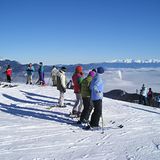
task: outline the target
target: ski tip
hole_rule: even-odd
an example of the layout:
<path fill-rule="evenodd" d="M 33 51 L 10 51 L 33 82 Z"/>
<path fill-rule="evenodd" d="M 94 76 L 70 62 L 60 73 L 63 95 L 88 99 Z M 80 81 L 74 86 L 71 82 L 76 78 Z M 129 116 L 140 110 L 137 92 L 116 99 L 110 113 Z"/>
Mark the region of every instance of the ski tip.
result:
<path fill-rule="evenodd" d="M 124 126 L 122 124 L 117 127 L 119 128 L 123 128 Z"/>

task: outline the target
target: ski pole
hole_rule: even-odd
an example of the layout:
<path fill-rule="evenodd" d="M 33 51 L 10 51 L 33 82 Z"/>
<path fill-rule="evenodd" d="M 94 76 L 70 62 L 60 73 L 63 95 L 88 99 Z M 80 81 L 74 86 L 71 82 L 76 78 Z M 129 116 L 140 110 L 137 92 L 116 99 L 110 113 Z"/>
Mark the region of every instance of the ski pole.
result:
<path fill-rule="evenodd" d="M 101 132 L 103 135 L 104 131 L 104 126 L 103 115 L 101 113 L 101 119 L 102 125 L 101 129 L 102 127 L 102 132 Z"/>

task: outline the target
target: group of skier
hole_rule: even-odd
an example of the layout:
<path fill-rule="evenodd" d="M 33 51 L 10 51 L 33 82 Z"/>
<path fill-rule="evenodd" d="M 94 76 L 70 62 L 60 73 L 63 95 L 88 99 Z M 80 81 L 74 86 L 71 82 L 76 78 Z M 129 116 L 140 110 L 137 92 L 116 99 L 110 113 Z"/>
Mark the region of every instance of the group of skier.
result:
<path fill-rule="evenodd" d="M 44 75 L 44 69 L 43 64 L 41 61 L 39 64 L 38 73 L 39 77 L 36 83 L 36 84 L 43 85 L 45 84 Z M 33 76 L 34 71 L 35 73 L 34 65 L 33 67 L 32 63 L 29 63 L 29 64 L 26 70 L 27 72 L 27 80 L 26 84 L 33 84 L 32 78 Z"/>
<path fill-rule="evenodd" d="M 59 69 L 56 68 L 56 66 L 53 66 L 51 72 L 51 77 L 53 85 L 54 86 L 56 86 L 60 93 L 59 96 L 58 106 L 61 107 L 65 107 L 64 99 L 64 95 L 66 91 L 67 88 L 69 88 L 73 87 L 76 99 L 72 110 L 71 115 L 78 117 L 79 119 L 76 124 L 80 124 L 83 123 L 88 124 L 85 129 L 89 129 L 92 127 L 98 127 L 99 125 L 99 121 L 102 116 L 102 108 L 103 88 L 103 84 L 101 75 L 104 73 L 104 69 L 101 67 L 96 68 L 98 69 L 92 69 L 85 78 L 84 75 L 82 66 L 77 66 L 75 67 L 75 71 L 72 76 L 72 79 L 67 83 L 66 73 L 67 69 L 64 66 Z M 145 85 L 143 83 L 139 96 L 139 104 L 154 106 L 154 96 L 151 88 L 147 89 Z M 26 75 L 27 77 L 26 84 L 33 84 L 33 75 L 35 71 L 35 69 L 31 62 L 29 63 L 26 70 Z M 44 70 L 43 63 L 41 62 L 39 63 L 38 74 L 39 76 L 37 82 L 36 80 L 36 84 L 43 85 L 45 85 L 44 74 Z M 7 82 L 11 83 L 12 79 L 12 69 L 10 65 L 8 65 L 5 71 Z M 156 102 L 157 102 L 159 108 L 160 106 L 160 97 L 157 96 Z M 90 115 L 92 111 L 92 115 L 91 116 Z M 91 117 L 91 119 L 89 121 L 90 116 Z"/>
<path fill-rule="evenodd" d="M 75 71 L 72 77 L 73 87 L 76 99 L 75 103 L 73 107 L 72 112 L 71 114 L 81 119 L 76 123 L 79 124 L 84 123 L 88 125 L 84 129 L 89 129 L 95 127 L 99 127 L 99 122 L 100 118 L 102 115 L 102 108 L 103 88 L 103 83 L 101 75 L 102 74 L 104 73 L 104 70 L 101 66 L 96 69 L 91 70 L 85 78 L 84 77 L 82 66 L 76 66 Z M 67 86 L 66 79 L 66 74 L 65 76 L 66 69 L 65 67 L 61 67 L 61 68 L 57 73 L 57 91 L 58 89 L 60 93 L 59 100 L 59 107 L 65 107 L 64 100 L 64 94 L 66 91 Z M 93 108 L 93 112 L 91 116 L 91 120 L 89 121 L 90 114 L 92 110 Z"/>
<path fill-rule="evenodd" d="M 34 66 L 33 67 L 32 63 L 29 63 L 26 70 L 26 78 L 27 76 L 26 84 L 33 84 L 33 75 L 35 71 Z M 38 84 L 43 85 L 45 84 L 44 77 L 44 69 L 43 64 L 41 61 L 39 64 L 38 73 L 39 77 L 37 82 L 35 83 Z M 13 82 L 12 81 L 12 69 L 10 65 L 7 65 L 7 67 L 5 71 L 4 72 L 6 75 L 6 81 L 9 83 Z"/>
<path fill-rule="evenodd" d="M 140 90 L 140 92 L 139 96 L 140 94 L 139 99 L 139 104 L 147 105 L 151 106 L 155 106 L 159 107 L 160 105 L 160 96 L 156 96 L 155 98 L 152 90 L 150 87 L 147 91 L 147 86 L 146 88 L 145 84 L 143 84 Z M 154 104 L 154 102 L 157 102 L 157 104 Z"/>

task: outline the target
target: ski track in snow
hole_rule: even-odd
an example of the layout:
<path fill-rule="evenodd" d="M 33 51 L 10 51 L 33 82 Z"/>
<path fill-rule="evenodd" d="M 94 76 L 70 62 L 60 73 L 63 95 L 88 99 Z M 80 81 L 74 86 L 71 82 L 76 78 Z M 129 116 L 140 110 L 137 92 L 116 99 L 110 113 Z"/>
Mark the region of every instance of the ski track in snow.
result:
<path fill-rule="evenodd" d="M 104 132 L 102 135 L 102 130 L 90 131 L 86 131 L 76 124 L 77 119 L 69 117 L 68 115 L 73 106 L 75 97 L 72 90 L 68 90 L 65 96 L 66 103 L 72 103 L 65 108 L 59 108 L 55 107 L 50 110 L 46 109 L 49 105 L 57 103 L 59 94 L 55 87 L 48 86 L 44 87 L 30 86 L 19 84 L 19 86 L 14 88 L 0 88 L 0 96 L 1 100 L 0 105 L 0 160 L 69 160 L 98 160 L 96 159 L 104 160 L 159 160 L 160 154 L 160 130 L 159 126 L 160 122 L 160 109 L 123 102 L 104 98 L 103 103 Z M 121 128 L 116 127 L 121 124 L 125 127 Z M 100 119 L 100 125 L 102 123 Z"/>

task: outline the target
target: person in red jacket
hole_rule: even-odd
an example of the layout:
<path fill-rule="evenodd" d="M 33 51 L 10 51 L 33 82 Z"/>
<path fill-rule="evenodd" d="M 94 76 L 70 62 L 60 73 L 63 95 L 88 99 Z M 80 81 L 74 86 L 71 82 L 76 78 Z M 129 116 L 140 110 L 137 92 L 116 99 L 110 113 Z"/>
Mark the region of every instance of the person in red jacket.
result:
<path fill-rule="evenodd" d="M 12 70 L 12 69 L 10 65 L 8 65 L 6 71 L 5 70 L 7 81 L 7 82 L 11 83 Z"/>
<path fill-rule="evenodd" d="M 81 86 L 80 86 L 83 79 L 83 75 L 82 68 L 81 66 L 77 66 L 75 70 L 75 72 L 72 77 L 73 87 L 74 85 L 73 89 L 74 87 L 74 92 L 76 96 L 76 101 L 73 108 L 72 113 L 72 114 L 78 116 L 76 117 L 80 117 L 83 107 L 83 102 L 82 97 L 80 91 Z"/>

